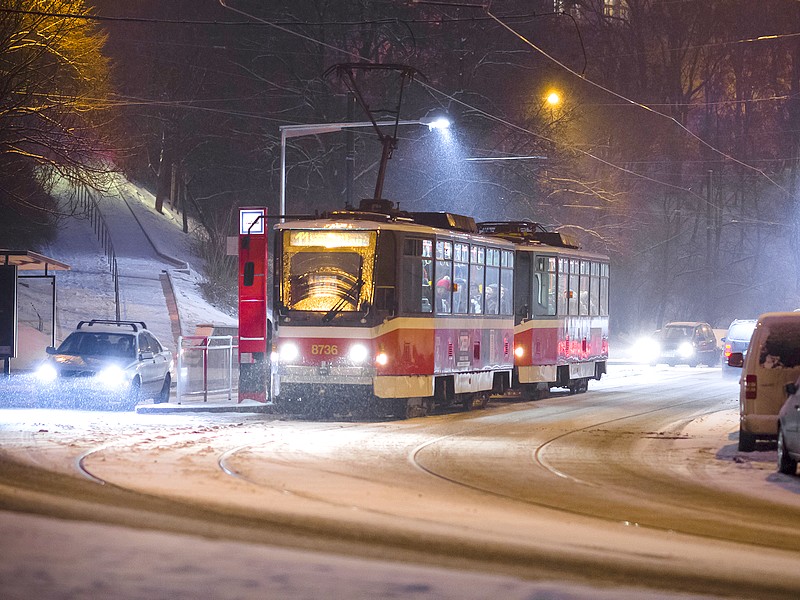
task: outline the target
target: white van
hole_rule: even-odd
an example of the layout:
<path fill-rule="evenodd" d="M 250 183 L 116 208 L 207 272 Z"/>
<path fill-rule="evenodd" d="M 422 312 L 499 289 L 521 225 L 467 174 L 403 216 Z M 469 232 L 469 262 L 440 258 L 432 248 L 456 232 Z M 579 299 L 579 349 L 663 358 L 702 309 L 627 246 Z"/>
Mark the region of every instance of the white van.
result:
<path fill-rule="evenodd" d="M 740 451 L 749 452 L 754 450 L 758 439 L 777 439 L 778 414 L 787 397 L 786 384 L 795 382 L 800 375 L 800 312 L 782 312 L 777 313 L 766 313 L 760 316 L 753 332 L 747 353 L 733 352 L 728 359 L 729 366 L 743 368 L 740 383 L 739 405 L 740 409 L 740 426 L 738 447 Z"/>

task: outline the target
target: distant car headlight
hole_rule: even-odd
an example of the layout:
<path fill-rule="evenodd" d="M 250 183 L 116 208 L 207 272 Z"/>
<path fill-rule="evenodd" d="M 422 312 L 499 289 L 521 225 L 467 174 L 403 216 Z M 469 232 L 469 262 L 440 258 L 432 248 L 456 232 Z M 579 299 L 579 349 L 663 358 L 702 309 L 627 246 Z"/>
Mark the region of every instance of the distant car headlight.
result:
<path fill-rule="evenodd" d="M 654 361 L 660 356 L 661 348 L 659 341 L 651 337 L 644 336 L 638 339 L 631 347 L 631 354 L 634 359 L 644 363 L 648 363 Z"/>
<path fill-rule="evenodd" d="M 111 389 L 118 389 L 124 387 L 127 383 L 127 378 L 124 370 L 118 366 L 115 365 L 111 365 L 100 371 L 96 376 L 98 381 L 103 387 Z"/>
<path fill-rule="evenodd" d="M 58 372 L 54 366 L 49 363 L 45 363 L 38 367 L 35 373 L 37 379 L 42 383 L 52 383 L 58 376 Z"/>
<path fill-rule="evenodd" d="M 348 355 L 351 362 L 358 364 L 363 363 L 367 358 L 369 354 L 368 348 L 362 344 L 355 344 L 350 347 Z"/>
<path fill-rule="evenodd" d="M 683 358 L 689 358 L 693 356 L 695 352 L 694 346 L 689 342 L 684 342 L 679 345 L 677 350 L 680 357 Z"/>

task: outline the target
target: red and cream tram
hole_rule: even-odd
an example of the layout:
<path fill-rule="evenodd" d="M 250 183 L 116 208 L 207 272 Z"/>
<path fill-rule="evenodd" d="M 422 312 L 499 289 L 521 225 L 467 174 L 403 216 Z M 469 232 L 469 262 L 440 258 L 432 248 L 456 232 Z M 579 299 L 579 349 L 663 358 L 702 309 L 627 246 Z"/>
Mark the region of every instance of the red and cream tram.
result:
<path fill-rule="evenodd" d="M 573 393 L 586 392 L 590 379 L 600 379 L 605 372 L 608 355 L 609 257 L 581 250 L 577 241 L 565 234 L 547 231 L 540 225 L 528 221 L 479 223 L 478 229 L 480 233 L 511 241 L 515 244 L 514 291 L 514 349 L 515 361 L 512 388 L 524 397 L 538 398 L 554 387 L 567 388 Z"/>
<path fill-rule="evenodd" d="M 272 366 L 272 395 L 278 405 L 316 405 L 345 400 L 357 405 L 389 404 L 399 416 L 425 415 L 436 405 L 461 405 L 466 409 L 485 406 L 491 392 L 500 393 L 510 386 L 514 364 L 514 243 L 501 237 L 480 235 L 472 218 L 444 213 L 406 213 L 395 210 L 388 200 L 366 200 L 359 209 L 332 212 L 319 219 L 290 221 L 276 225 L 276 248 L 274 310 L 277 325 Z"/>

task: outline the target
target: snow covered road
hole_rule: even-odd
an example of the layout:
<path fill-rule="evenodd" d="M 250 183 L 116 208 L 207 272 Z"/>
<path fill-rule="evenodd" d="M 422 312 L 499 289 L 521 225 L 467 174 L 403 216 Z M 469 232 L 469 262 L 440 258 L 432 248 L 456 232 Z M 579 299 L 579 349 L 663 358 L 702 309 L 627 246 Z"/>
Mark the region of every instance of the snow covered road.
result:
<path fill-rule="evenodd" d="M 669 592 L 744 597 L 794 597 L 800 586 L 795 567 L 800 556 L 800 485 L 792 478 L 774 475 L 774 451 L 739 456 L 735 451 L 735 385 L 720 379 L 717 369 L 662 369 L 605 380 L 583 396 L 558 395 L 537 403 L 494 403 L 488 410 L 393 422 L 292 421 L 261 415 L 147 415 L 58 411 L 0 411 L 3 470 L 3 508 L 204 538 L 201 543 L 277 545 L 370 559 L 414 564 L 470 571 L 506 575 L 511 590 L 536 590 L 543 580 L 583 597 L 596 597 L 597 588 L 625 589 L 651 587 Z M 487 597 L 498 580 L 476 578 L 469 588 L 474 595 L 446 596 L 434 585 L 425 593 L 401 593 L 392 597 Z M 360 597 L 341 580 L 332 593 L 280 596 L 284 597 Z M 205 581 L 224 564 L 205 560 L 196 581 Z"/>

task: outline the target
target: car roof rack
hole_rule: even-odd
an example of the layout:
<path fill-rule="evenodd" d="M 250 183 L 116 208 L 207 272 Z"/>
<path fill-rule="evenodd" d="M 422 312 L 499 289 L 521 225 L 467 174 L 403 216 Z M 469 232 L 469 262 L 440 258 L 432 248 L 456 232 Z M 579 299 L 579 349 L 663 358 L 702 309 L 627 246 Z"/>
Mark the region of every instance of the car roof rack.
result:
<path fill-rule="evenodd" d="M 132 327 L 131 328 L 134 332 L 138 332 L 140 328 L 143 329 L 147 329 L 146 323 L 142 321 L 105 320 L 101 319 L 93 319 L 88 321 L 80 321 L 77 326 L 77 329 L 81 329 L 85 325 L 89 327 L 97 325 L 111 325 Z"/>

